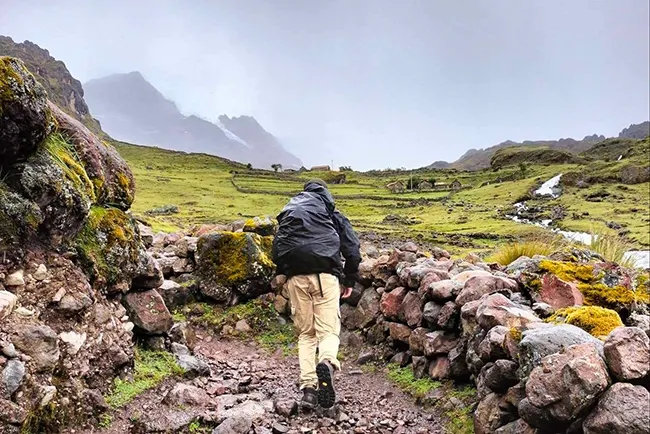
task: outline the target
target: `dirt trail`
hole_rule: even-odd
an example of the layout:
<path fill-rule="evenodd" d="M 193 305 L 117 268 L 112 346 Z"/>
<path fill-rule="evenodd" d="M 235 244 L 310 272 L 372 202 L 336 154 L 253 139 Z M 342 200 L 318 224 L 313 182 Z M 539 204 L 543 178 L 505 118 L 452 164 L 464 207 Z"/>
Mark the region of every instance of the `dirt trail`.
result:
<path fill-rule="evenodd" d="M 252 342 L 233 340 L 221 340 L 206 338 L 197 347 L 194 352 L 209 363 L 212 372 L 210 377 L 168 381 L 138 397 L 125 407 L 114 413 L 110 427 L 87 430 L 81 434 L 105 434 L 159 432 L 182 432 L 228 434 L 247 433 L 422 433 L 444 433 L 436 414 L 415 405 L 413 399 L 392 385 L 382 372 L 364 372 L 354 363 L 345 363 L 341 372 L 336 376 L 337 404 L 334 410 L 305 413 L 295 407 L 299 394 L 297 383 L 298 369 L 297 357 L 286 357 L 278 353 L 271 355 Z M 201 422 L 188 427 L 188 421 L 197 419 Z"/>

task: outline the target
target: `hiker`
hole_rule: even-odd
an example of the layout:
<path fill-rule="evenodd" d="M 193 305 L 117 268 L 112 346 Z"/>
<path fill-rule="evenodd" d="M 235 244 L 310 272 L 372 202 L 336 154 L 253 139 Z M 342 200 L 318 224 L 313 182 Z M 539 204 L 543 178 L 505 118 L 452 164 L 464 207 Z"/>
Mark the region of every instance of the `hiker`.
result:
<path fill-rule="evenodd" d="M 323 408 L 331 408 L 335 402 L 335 394 L 333 382 L 334 370 L 340 370 L 340 364 L 337 358 L 339 345 L 340 321 L 339 298 L 349 298 L 358 275 L 358 267 L 361 259 L 359 241 L 348 219 L 335 209 L 335 202 L 324 181 L 315 178 L 304 185 L 304 191 L 293 197 L 277 217 L 279 227 L 273 243 L 273 259 L 277 266 L 277 273 L 287 275 L 287 287 L 290 297 L 292 315 L 299 334 L 300 387 L 303 393 L 301 403 L 304 408 L 313 409 L 319 404 Z M 341 254 L 345 260 L 345 267 L 342 266 Z M 316 364 L 316 353 L 318 349 L 318 364 Z"/>

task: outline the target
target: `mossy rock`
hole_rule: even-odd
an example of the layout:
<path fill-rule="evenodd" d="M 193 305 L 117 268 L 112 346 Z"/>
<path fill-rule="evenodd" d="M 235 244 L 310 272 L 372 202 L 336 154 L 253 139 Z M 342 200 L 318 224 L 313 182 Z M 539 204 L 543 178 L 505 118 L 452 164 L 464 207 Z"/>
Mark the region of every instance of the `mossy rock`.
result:
<path fill-rule="evenodd" d="M 256 217 L 246 221 L 243 228 L 243 232 L 255 233 L 264 236 L 270 236 L 275 234 L 277 227 L 277 221 L 268 217 Z"/>
<path fill-rule="evenodd" d="M 229 300 L 234 291 L 245 298 L 253 298 L 265 292 L 270 291 L 270 280 L 273 275 L 275 268 L 271 258 L 272 237 L 264 237 L 254 233 L 219 232 L 205 235 L 199 238 L 197 245 L 197 274 L 200 280 L 200 286 L 203 294 L 217 301 L 224 302 Z"/>
<path fill-rule="evenodd" d="M 578 307 L 571 307 L 558 310 L 555 314 L 550 317 L 547 322 L 558 324 L 570 324 L 578 327 L 589 333 L 593 336 L 604 340 L 609 334 L 613 330 L 624 325 L 620 317 L 616 311 L 598 306 L 582 306 Z"/>
<path fill-rule="evenodd" d="M 598 277 L 595 274 L 594 266 L 590 264 L 563 261 L 543 260 L 539 263 L 540 270 L 553 274 L 562 280 L 570 282 L 574 281 L 583 282 L 592 282 Z"/>
<path fill-rule="evenodd" d="M 37 82 L 21 60 L 15 58 L 2 56 L 0 60 L 0 167 L 4 170 L 11 165 L 29 156 L 45 138 L 53 126 L 52 117 L 48 107 L 44 88 Z"/>
<path fill-rule="evenodd" d="M 83 168 L 68 149 L 65 142 L 58 136 L 52 134 L 28 160 L 14 166 L 10 175 L 7 180 L 9 187 L 39 207 L 43 218 L 38 230 L 43 239 L 55 246 L 76 236 L 83 225 L 89 210 L 95 198 L 93 187 Z"/>
<path fill-rule="evenodd" d="M 80 122 L 65 113 L 50 101 L 49 107 L 57 123 L 57 131 L 72 145 L 75 155 L 86 173 L 94 188 L 96 204 L 113 206 L 127 211 L 134 200 L 135 192 L 135 181 L 130 168 L 114 147 L 102 141 Z"/>
<path fill-rule="evenodd" d="M 43 221 L 43 217 L 41 211 L 37 205 L 25 199 L 16 193 L 9 190 L 5 184 L 0 181 L 0 253 L 23 244 L 31 234 L 35 234 L 39 226 Z"/>
<path fill-rule="evenodd" d="M 93 206 L 90 211 L 89 216 L 82 229 L 73 244 L 78 253 L 82 267 L 97 289 L 104 290 L 121 285 L 126 289 L 130 288 L 131 280 L 137 272 L 142 257 L 145 253 L 140 238 L 137 223 L 129 214 L 117 208 Z"/>

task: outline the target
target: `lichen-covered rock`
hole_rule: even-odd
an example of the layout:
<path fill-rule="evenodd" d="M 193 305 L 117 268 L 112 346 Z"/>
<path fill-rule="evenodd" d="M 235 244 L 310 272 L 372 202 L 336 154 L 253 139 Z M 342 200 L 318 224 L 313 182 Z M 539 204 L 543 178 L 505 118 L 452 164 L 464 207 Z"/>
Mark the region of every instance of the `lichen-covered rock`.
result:
<path fill-rule="evenodd" d="M 602 355 L 603 351 L 603 343 L 588 333 L 581 329 L 572 325 L 564 324 L 550 327 L 527 330 L 522 333 L 522 337 L 519 347 L 520 376 L 523 378 L 527 377 L 534 367 L 538 366 L 544 357 L 560 352 L 563 349 L 573 345 L 588 343 L 595 346 Z"/>
<path fill-rule="evenodd" d="M 7 252 L 5 251 L 21 248 L 26 240 L 31 236 L 35 234 L 43 220 L 43 216 L 39 207 L 34 203 L 24 198 L 15 192 L 9 190 L 8 186 L 0 181 L 0 251 Z"/>
<path fill-rule="evenodd" d="M 200 289 L 203 294 L 217 301 L 223 302 L 228 301 L 234 290 L 246 298 L 252 298 L 268 291 L 275 267 L 271 259 L 271 251 L 272 239 L 252 233 L 240 233 L 224 232 L 205 235 L 199 238 L 197 245 L 197 266 L 196 273 L 200 280 Z"/>
<path fill-rule="evenodd" d="M 154 289 L 159 287 L 163 284 L 164 278 L 161 268 L 155 259 L 149 254 L 143 251 L 142 250 L 138 260 L 138 264 L 131 282 L 132 289 Z"/>
<path fill-rule="evenodd" d="M 594 336 L 603 339 L 613 330 L 623 326 L 621 319 L 617 312 L 613 310 L 596 306 L 582 306 L 580 307 L 570 307 L 558 310 L 555 314 L 550 317 L 547 321 L 557 324 L 567 323 L 577 326 Z"/>
<path fill-rule="evenodd" d="M 131 320 L 139 330 L 147 334 L 162 334 L 168 332 L 173 324 L 173 319 L 162 298 L 155 289 L 142 292 L 132 292 L 127 294 L 123 299 L 123 303 Z"/>
<path fill-rule="evenodd" d="M 0 62 L 0 168 L 5 168 L 32 153 L 48 134 L 53 124 L 47 103 L 45 90 L 26 69 L 24 64 L 20 59 L 1 56 Z"/>
<path fill-rule="evenodd" d="M 605 357 L 610 370 L 615 378 L 620 381 L 628 381 L 637 380 L 647 376 L 650 371 L 650 339 L 646 333 L 639 328 L 633 327 L 621 327 L 612 331 L 605 342 L 604 349 Z"/>
<path fill-rule="evenodd" d="M 583 424 L 584 434 L 645 434 L 650 432 L 650 393 L 646 388 L 625 383 L 616 383 L 605 392 L 599 401 L 597 406 L 585 420 Z"/>
<path fill-rule="evenodd" d="M 141 265 L 142 258 L 146 255 L 140 239 L 136 221 L 128 214 L 117 208 L 108 208 L 93 206 L 88 218 L 74 242 L 82 267 L 90 278 L 93 286 L 98 289 L 107 289 L 110 293 L 112 287 L 122 287 L 127 291 L 131 286 L 131 282 Z"/>
<path fill-rule="evenodd" d="M 58 130 L 73 147 L 75 156 L 79 161 L 86 176 L 92 184 L 95 204 L 114 206 L 126 211 L 133 202 L 135 194 L 135 183 L 132 172 L 125 161 L 119 154 L 116 149 L 102 141 L 93 133 L 77 120 L 69 116 L 49 101 L 49 108 L 53 114 L 58 124 Z"/>
<path fill-rule="evenodd" d="M 587 343 L 568 347 L 565 351 L 545 357 L 539 366 L 532 371 L 526 383 L 526 400 L 531 406 L 538 410 L 543 419 L 567 424 L 574 420 L 593 405 L 610 384 L 610 380 L 605 363 L 595 345 Z M 543 428 L 538 418 L 527 418 L 526 414 L 521 415 L 532 427 Z"/>
<path fill-rule="evenodd" d="M 243 232 L 247 232 L 254 233 L 258 234 L 262 236 L 270 236 L 275 234 L 277 227 L 277 222 L 268 217 L 256 217 L 246 221 L 243 227 Z"/>

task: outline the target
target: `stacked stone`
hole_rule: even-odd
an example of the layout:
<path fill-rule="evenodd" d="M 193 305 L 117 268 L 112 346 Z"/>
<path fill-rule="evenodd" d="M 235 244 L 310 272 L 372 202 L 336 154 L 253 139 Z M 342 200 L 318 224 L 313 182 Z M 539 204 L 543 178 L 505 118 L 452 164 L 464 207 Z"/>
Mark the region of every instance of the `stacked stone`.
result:
<path fill-rule="evenodd" d="M 476 255 L 470 255 L 463 260 L 452 260 L 447 252 L 440 250 L 427 254 L 420 252 L 412 242 L 382 254 L 374 249 L 366 249 L 367 257 L 360 266 L 361 283 L 356 286 L 352 297 L 341 306 L 342 323 L 348 329 L 364 339 L 370 349 L 361 352 L 358 363 L 366 363 L 374 359 L 410 366 L 416 378 L 449 379 L 477 384 L 479 403 L 474 413 L 476 433 L 546 433 L 583 432 L 592 434 L 610 432 L 642 433 L 650 430 L 650 396 L 647 388 L 650 383 L 650 341 L 646 330 L 636 327 L 621 327 L 614 329 L 604 342 L 578 327 L 567 324 L 554 325 L 543 321 L 537 314 L 548 316 L 555 306 L 559 308 L 582 302 L 573 285 L 560 284 L 549 277 L 541 290 L 533 294 L 521 283 L 528 277 L 521 274 L 521 264 L 531 260 L 526 258 L 508 269 L 483 263 Z M 627 320 L 643 324 L 646 316 L 634 313 Z M 275 299 L 287 309 L 284 298 L 279 296 Z"/>

